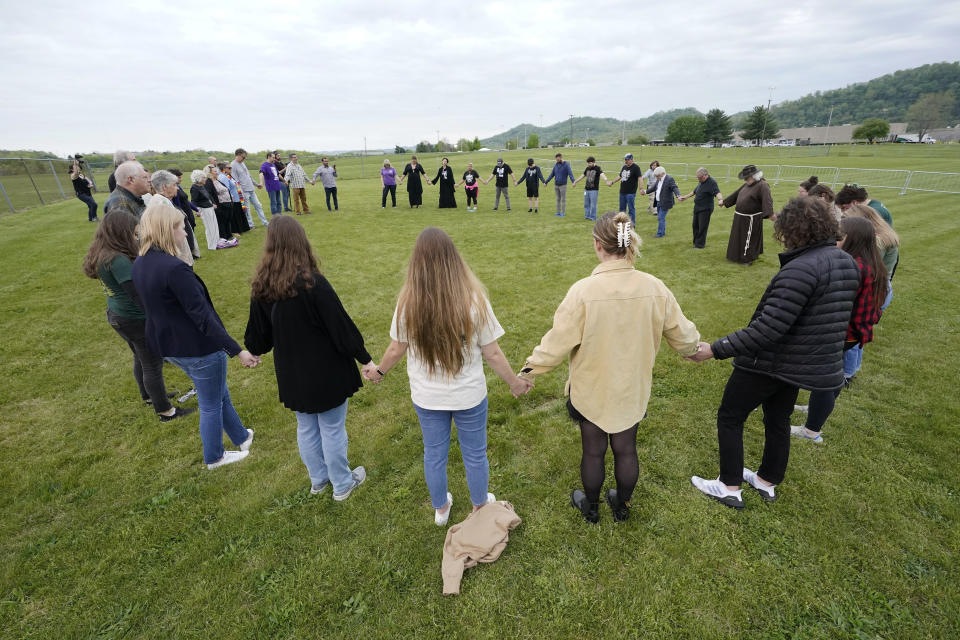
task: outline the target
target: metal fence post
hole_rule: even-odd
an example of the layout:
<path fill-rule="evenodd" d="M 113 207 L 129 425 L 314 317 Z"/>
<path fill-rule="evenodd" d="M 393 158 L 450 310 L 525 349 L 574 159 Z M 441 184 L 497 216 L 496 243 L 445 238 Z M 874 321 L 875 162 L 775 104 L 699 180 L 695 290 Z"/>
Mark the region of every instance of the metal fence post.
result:
<path fill-rule="evenodd" d="M 782 169 L 782 165 L 778 164 L 777 169 L 777 174 L 774 180 L 774 187 L 778 184 L 781 174 Z"/>
<path fill-rule="evenodd" d="M 831 185 L 832 183 L 832 188 L 835 190 L 839 179 L 840 169 L 839 167 L 835 169 L 835 171 L 834 176 Z"/>
<path fill-rule="evenodd" d="M 41 204 L 44 205 L 45 203 L 30 172 L 27 164 L 23 158 L 21 158 L 21 163 L 22 163 L 31 182 L 36 192 Z"/>
<path fill-rule="evenodd" d="M 0 182 L 0 192 L 3 196 L 11 212 L 15 213 L 16 211 L 11 202 L 3 186 L 2 182 Z"/>
<path fill-rule="evenodd" d="M 907 177 L 903 186 L 899 194 L 900 195 L 905 195 L 909 187 L 913 173 L 912 171 L 908 171 Z"/>
<path fill-rule="evenodd" d="M 63 199 L 66 199 L 67 197 L 64 192 L 58 176 L 53 165 L 52 160 L 48 160 L 49 166 L 57 184 L 59 190 Z"/>

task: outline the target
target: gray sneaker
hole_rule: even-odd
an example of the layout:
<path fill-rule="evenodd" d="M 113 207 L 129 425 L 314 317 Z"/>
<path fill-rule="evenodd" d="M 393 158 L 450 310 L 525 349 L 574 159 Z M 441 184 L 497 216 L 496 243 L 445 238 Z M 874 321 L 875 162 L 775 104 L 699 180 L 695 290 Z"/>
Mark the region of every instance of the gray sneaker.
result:
<path fill-rule="evenodd" d="M 330 484 L 329 479 L 320 483 L 312 484 L 310 492 L 313 495 L 318 494 L 323 492 Z"/>
<path fill-rule="evenodd" d="M 352 470 L 352 485 L 344 492 L 339 494 L 334 492 L 333 499 L 336 501 L 343 501 L 350 497 L 353 490 L 364 482 L 366 478 L 366 473 L 363 466 L 359 466 Z"/>

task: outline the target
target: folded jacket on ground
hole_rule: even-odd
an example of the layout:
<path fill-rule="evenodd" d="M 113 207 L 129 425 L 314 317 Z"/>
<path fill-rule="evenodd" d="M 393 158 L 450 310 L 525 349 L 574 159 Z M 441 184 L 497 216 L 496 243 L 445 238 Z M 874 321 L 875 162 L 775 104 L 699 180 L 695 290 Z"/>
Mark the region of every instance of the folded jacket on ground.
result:
<path fill-rule="evenodd" d="M 505 548 L 509 538 L 509 532 L 522 522 L 516 514 L 512 505 L 505 501 L 498 501 L 485 505 L 477 511 L 472 513 L 463 521 L 450 527 L 447 532 L 443 548 L 442 573 L 444 595 L 459 594 L 463 570 L 476 566 L 478 562 L 491 563 L 498 559 Z"/>

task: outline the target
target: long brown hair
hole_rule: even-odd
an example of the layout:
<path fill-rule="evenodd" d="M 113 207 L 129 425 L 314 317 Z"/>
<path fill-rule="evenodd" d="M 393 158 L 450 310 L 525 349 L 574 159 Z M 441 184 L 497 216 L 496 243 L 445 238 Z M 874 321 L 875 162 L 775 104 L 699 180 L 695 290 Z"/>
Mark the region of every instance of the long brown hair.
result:
<path fill-rule="evenodd" d="M 267 228 L 267 234 L 262 258 L 254 275 L 251 294 L 254 299 L 266 302 L 272 302 L 296 296 L 298 284 L 310 289 L 313 283 L 313 275 L 320 272 L 318 263 L 303 227 L 291 216 L 275 216 Z"/>
<path fill-rule="evenodd" d="M 398 298 L 398 323 L 403 323 L 407 341 L 426 365 L 430 374 L 442 373 L 446 378 L 458 375 L 465 363 L 465 344 L 470 344 L 479 328 L 488 322 L 485 288 L 461 257 L 449 236 L 440 228 L 428 227 L 418 236 L 410 260 L 406 280 Z"/>
<path fill-rule="evenodd" d="M 865 218 L 873 224 L 879 246 L 885 251 L 893 247 L 899 247 L 900 242 L 899 237 L 889 224 L 870 206 L 862 204 L 852 204 L 843 214 L 843 218 L 853 217 Z"/>
<path fill-rule="evenodd" d="M 98 279 L 98 267 L 110 264 L 117 255 L 124 255 L 132 261 L 138 256 L 138 243 L 135 232 L 138 222 L 136 217 L 127 211 L 123 210 L 115 210 L 105 215 L 97 228 L 90 246 L 82 264 L 83 273 L 92 279 Z"/>
<path fill-rule="evenodd" d="M 837 222 L 832 213 L 828 203 L 819 198 L 806 196 L 792 198 L 777 215 L 774 224 L 774 237 L 783 243 L 787 249 L 793 249 L 808 246 L 836 238 L 839 232 Z"/>
<path fill-rule="evenodd" d="M 857 217 L 848 217 L 841 220 L 840 229 L 843 240 L 843 250 L 852 256 L 860 259 L 862 263 L 870 267 L 873 275 L 873 294 L 875 305 L 878 310 L 888 294 L 888 275 L 879 250 L 874 225 L 868 219 Z"/>

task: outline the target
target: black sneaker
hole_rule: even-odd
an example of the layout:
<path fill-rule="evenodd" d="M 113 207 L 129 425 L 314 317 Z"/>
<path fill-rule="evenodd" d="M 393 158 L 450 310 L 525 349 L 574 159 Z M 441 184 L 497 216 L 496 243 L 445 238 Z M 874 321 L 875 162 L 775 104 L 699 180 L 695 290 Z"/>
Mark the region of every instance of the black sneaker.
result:
<path fill-rule="evenodd" d="M 168 416 L 161 414 L 157 414 L 161 422 L 168 422 L 184 416 L 189 415 L 197 411 L 197 408 L 187 408 L 175 407 L 174 413 Z"/>
<path fill-rule="evenodd" d="M 584 519 L 589 523 L 594 524 L 599 521 L 598 505 L 590 505 L 584 492 L 580 490 L 574 490 L 571 495 L 571 505 L 580 511 Z"/>
<path fill-rule="evenodd" d="M 532 212 L 533 210 L 532 208 L 528 208 L 528 212 Z"/>
<path fill-rule="evenodd" d="M 166 394 L 166 398 L 171 399 L 173 399 L 177 397 L 178 393 L 176 392 L 169 392 Z M 146 399 L 143 403 L 147 406 L 151 406 L 154 404 L 153 403 L 152 399 Z"/>
<path fill-rule="evenodd" d="M 631 505 L 629 501 L 625 502 L 621 502 L 618 496 L 617 490 L 610 488 L 606 494 L 606 500 L 612 511 L 615 522 L 623 522 L 629 518 Z"/>

